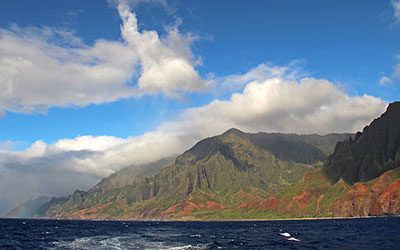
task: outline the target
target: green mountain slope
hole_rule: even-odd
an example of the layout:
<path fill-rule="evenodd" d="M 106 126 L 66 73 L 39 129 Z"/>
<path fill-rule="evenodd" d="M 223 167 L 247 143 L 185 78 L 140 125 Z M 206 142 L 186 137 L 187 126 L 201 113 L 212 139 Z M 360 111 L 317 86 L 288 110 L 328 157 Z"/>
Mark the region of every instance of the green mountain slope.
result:
<path fill-rule="evenodd" d="M 106 192 L 113 189 L 118 189 L 134 184 L 134 182 L 144 176 L 150 176 L 154 174 L 158 171 L 163 167 L 172 164 L 175 158 L 176 157 L 171 157 L 167 158 L 164 158 L 155 162 L 147 164 L 135 166 L 128 167 L 121 170 L 113 174 L 109 177 L 102 180 L 88 191 L 89 193 L 102 192 Z"/>
<path fill-rule="evenodd" d="M 126 169 L 102 181 L 96 186 L 87 192 L 77 191 L 64 202 L 53 204 L 41 215 L 48 217 L 77 218 L 95 218 L 134 219 L 175 218 L 187 216 L 190 211 L 200 208 L 195 203 L 200 201 L 207 208 L 214 209 L 237 206 L 242 202 L 250 199 L 264 199 L 283 191 L 295 183 L 301 181 L 304 175 L 315 169 L 315 165 L 319 165 L 327 158 L 327 152 L 335 142 L 333 138 L 341 139 L 348 138 L 348 134 L 335 134 L 324 136 L 310 135 L 306 136 L 262 133 L 252 134 L 244 133 L 236 129 L 232 129 L 219 136 L 204 139 L 183 154 L 177 157 L 175 161 L 161 169 L 155 174 L 145 174 L 140 177 L 130 178 Z"/>

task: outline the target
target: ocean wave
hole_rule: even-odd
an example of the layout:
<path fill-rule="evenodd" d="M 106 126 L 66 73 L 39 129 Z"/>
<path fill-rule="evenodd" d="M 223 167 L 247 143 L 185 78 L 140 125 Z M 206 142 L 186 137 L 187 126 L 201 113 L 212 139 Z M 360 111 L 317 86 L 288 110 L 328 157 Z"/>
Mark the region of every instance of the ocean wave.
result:
<path fill-rule="evenodd" d="M 78 238 L 72 241 L 66 241 L 54 242 L 54 248 L 48 248 L 51 249 L 90 249 L 109 250 L 132 249 L 145 249 L 150 250 L 154 249 L 183 250 L 187 250 L 191 249 L 196 250 L 208 249 L 211 243 L 207 244 L 202 244 L 190 245 L 179 244 L 169 245 L 165 242 L 157 241 L 151 241 L 144 239 L 137 238 L 136 236 L 132 237 L 127 236 L 123 237 L 92 236 L 94 237 L 88 237 Z"/>
<path fill-rule="evenodd" d="M 102 236 L 95 236 L 91 237 L 88 237 L 78 238 L 70 242 L 66 241 L 54 242 L 55 246 L 55 249 L 97 249 L 101 250 L 103 249 L 112 250 L 110 249 L 120 250 L 122 245 L 122 243 L 119 237 L 112 237 L 110 238 Z"/>

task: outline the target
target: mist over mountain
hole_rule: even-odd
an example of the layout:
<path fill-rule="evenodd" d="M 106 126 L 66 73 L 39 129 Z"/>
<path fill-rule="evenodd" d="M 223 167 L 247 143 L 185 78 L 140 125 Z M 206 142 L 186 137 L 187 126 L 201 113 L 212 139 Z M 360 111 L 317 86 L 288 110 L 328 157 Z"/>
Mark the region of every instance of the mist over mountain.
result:
<path fill-rule="evenodd" d="M 10 218 L 31 218 L 35 217 L 39 214 L 43 213 L 44 211 L 40 209 L 53 198 L 49 197 L 41 196 L 34 199 L 32 199 L 22 204 L 21 204 L 6 214 L 5 217 Z"/>
<path fill-rule="evenodd" d="M 302 179 L 304 175 L 321 165 L 333 148 L 337 141 L 349 138 L 352 134 L 306 135 L 271 133 L 246 133 L 236 129 L 231 129 L 220 135 L 202 140 L 174 160 L 164 159 L 155 163 L 139 167 L 130 167 L 120 171 L 103 180 L 88 191 L 75 191 L 70 197 L 61 199 L 54 199 L 47 204 L 47 208 L 38 217 L 86 218 L 165 218 L 170 216 L 165 211 L 194 197 L 204 196 L 204 199 L 219 197 L 224 201 L 209 201 L 209 206 L 222 208 L 228 203 L 234 203 L 240 201 L 242 195 L 254 195 L 259 198 L 264 198 L 281 191 Z"/>

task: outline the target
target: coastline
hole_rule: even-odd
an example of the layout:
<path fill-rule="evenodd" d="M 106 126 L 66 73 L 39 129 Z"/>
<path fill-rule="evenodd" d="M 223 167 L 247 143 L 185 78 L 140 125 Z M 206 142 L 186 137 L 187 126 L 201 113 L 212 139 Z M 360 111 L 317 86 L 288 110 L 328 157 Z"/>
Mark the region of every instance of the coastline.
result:
<path fill-rule="evenodd" d="M 186 222 L 190 223 L 195 222 L 251 222 L 257 222 L 280 221 L 304 221 L 327 220 L 338 220 L 359 219 L 363 219 L 386 218 L 396 218 L 400 217 L 400 213 L 396 215 L 369 216 L 353 217 L 315 217 L 293 218 L 288 218 L 266 219 L 229 219 L 199 220 L 156 220 L 158 219 L 150 220 L 139 220 L 131 219 L 133 220 L 119 219 L 90 219 L 68 218 L 14 218 L 0 217 L 0 219 L 7 220 L 42 220 L 65 221 L 100 221 L 98 222 L 104 221 L 111 222 L 109 221 L 122 222 L 168 222 L 166 223 L 173 222 L 178 222 L 182 223 Z"/>

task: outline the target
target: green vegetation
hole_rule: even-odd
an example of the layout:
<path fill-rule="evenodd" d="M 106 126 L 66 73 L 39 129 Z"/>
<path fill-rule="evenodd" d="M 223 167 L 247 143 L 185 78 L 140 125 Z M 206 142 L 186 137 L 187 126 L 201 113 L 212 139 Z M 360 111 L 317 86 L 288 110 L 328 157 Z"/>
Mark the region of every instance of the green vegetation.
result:
<path fill-rule="evenodd" d="M 103 180 L 87 192 L 76 190 L 69 198 L 54 199 L 42 206 L 37 216 L 44 217 L 95 219 L 157 219 L 180 220 L 225 220 L 248 219 L 274 219 L 328 217 L 335 215 L 335 211 L 344 214 L 350 211 L 335 210 L 335 204 L 342 202 L 350 205 L 365 198 L 363 193 L 355 202 L 348 194 L 353 187 L 342 181 L 333 183 L 325 176 L 325 168 L 321 167 L 323 160 L 334 146 L 335 140 L 349 138 L 348 134 L 340 135 L 336 134 L 324 136 L 310 135 L 306 136 L 262 133 L 248 134 L 232 129 L 221 135 L 205 139 L 175 159 L 165 159 L 143 167 L 133 166 L 118 172 Z M 400 170 L 393 170 L 383 188 L 400 176 Z M 367 183 L 369 188 L 378 180 L 373 180 Z"/>
<path fill-rule="evenodd" d="M 331 184 L 321 177 L 323 172 L 317 170 L 326 156 L 327 150 L 332 149 L 336 141 L 349 136 L 349 134 L 320 136 L 314 135 L 305 136 L 261 133 L 248 134 L 232 129 L 221 135 L 203 140 L 175 159 L 166 159 L 142 168 L 135 166 L 122 170 L 103 180 L 87 192 L 77 191 L 64 202 L 50 203 L 48 209 L 41 215 L 48 217 L 85 218 L 142 219 L 245 219 L 274 219 L 301 216 L 303 212 L 309 216 L 315 216 L 312 212 L 316 210 L 318 197 L 324 190 L 328 190 Z M 311 203 L 297 213 L 295 203 L 292 209 L 287 209 L 283 206 L 290 203 L 291 199 L 304 189 L 309 189 L 316 193 L 311 197 Z M 313 181 L 303 181 L 303 176 L 311 176 Z M 279 203 L 273 200 L 264 202 L 272 197 L 278 197 Z"/>

